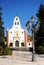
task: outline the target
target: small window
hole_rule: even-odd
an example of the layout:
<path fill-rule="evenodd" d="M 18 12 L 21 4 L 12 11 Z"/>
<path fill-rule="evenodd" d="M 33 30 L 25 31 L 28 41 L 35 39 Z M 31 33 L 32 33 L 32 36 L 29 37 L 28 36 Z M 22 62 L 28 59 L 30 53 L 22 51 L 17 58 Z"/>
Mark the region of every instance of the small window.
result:
<path fill-rule="evenodd" d="M 15 19 L 18 20 L 18 18 Z"/>
<path fill-rule="evenodd" d="M 21 46 L 24 46 L 24 43 L 21 43 Z"/>
<path fill-rule="evenodd" d="M 13 45 L 13 43 L 10 43 L 11 48 Z"/>
<path fill-rule="evenodd" d="M 19 22 L 17 22 L 17 25 L 19 25 Z"/>
<path fill-rule="evenodd" d="M 23 35 L 23 32 L 22 33 Z"/>
<path fill-rule="evenodd" d="M 15 24 L 16 26 L 16 21 Z"/>
<path fill-rule="evenodd" d="M 11 32 L 10 32 L 11 34 L 13 33 Z"/>

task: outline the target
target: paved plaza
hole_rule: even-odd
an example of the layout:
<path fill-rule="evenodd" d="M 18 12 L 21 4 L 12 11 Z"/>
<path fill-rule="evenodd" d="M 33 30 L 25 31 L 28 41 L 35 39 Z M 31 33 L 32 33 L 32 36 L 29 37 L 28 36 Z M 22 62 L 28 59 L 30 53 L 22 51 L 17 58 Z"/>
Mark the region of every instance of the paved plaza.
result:
<path fill-rule="evenodd" d="M 12 55 L 10 56 L 0 56 L 0 65 L 44 65 L 44 55 L 37 55 L 36 53 L 35 57 L 35 61 L 34 62 L 30 61 L 32 60 L 32 53 L 27 51 L 13 51 Z"/>

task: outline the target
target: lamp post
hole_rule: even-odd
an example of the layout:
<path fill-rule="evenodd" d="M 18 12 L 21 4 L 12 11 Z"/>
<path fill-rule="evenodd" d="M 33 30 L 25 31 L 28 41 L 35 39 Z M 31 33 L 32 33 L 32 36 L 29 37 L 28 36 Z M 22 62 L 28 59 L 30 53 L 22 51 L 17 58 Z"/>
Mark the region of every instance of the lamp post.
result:
<path fill-rule="evenodd" d="M 32 44 L 33 49 L 32 54 L 32 61 L 36 60 L 35 59 L 34 57 L 35 53 L 35 49 L 34 38 L 34 17 L 32 15 L 31 19 L 32 23 L 32 39 L 33 37 Z"/>
<path fill-rule="evenodd" d="M 32 25 L 32 30 L 31 28 L 32 34 L 32 39 L 33 37 L 32 44 L 32 49 L 33 47 L 32 56 L 32 63 L 34 61 L 34 57 L 35 51 L 34 39 L 34 17 L 32 15 L 31 19 L 31 23 L 29 20 L 26 24 L 26 26 L 29 31 L 30 27 L 30 22 Z"/>

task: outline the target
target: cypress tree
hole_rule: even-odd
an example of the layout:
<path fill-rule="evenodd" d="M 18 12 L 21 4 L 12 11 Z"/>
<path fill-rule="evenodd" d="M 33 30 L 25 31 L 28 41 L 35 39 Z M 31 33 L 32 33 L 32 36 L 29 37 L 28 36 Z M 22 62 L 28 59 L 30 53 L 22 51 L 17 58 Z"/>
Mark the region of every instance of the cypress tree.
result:
<path fill-rule="evenodd" d="M 40 26 L 38 31 L 37 32 L 37 38 L 36 47 L 42 46 L 43 48 L 44 46 L 44 5 L 42 4 L 41 3 L 37 14 L 35 15 L 38 17 L 38 21 L 40 21 Z"/>
<path fill-rule="evenodd" d="M 4 22 L 2 20 L 2 8 L 0 6 L 0 44 L 3 48 L 4 46 L 4 27 L 3 26 Z"/>

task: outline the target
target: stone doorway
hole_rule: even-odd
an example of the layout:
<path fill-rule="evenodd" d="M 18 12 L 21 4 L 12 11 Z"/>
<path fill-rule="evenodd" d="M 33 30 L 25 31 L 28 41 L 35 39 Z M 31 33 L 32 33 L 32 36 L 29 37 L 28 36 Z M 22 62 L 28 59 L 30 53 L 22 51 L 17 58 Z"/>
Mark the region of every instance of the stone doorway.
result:
<path fill-rule="evenodd" d="M 15 42 L 15 46 L 18 47 L 19 47 L 19 41 L 17 39 Z"/>

